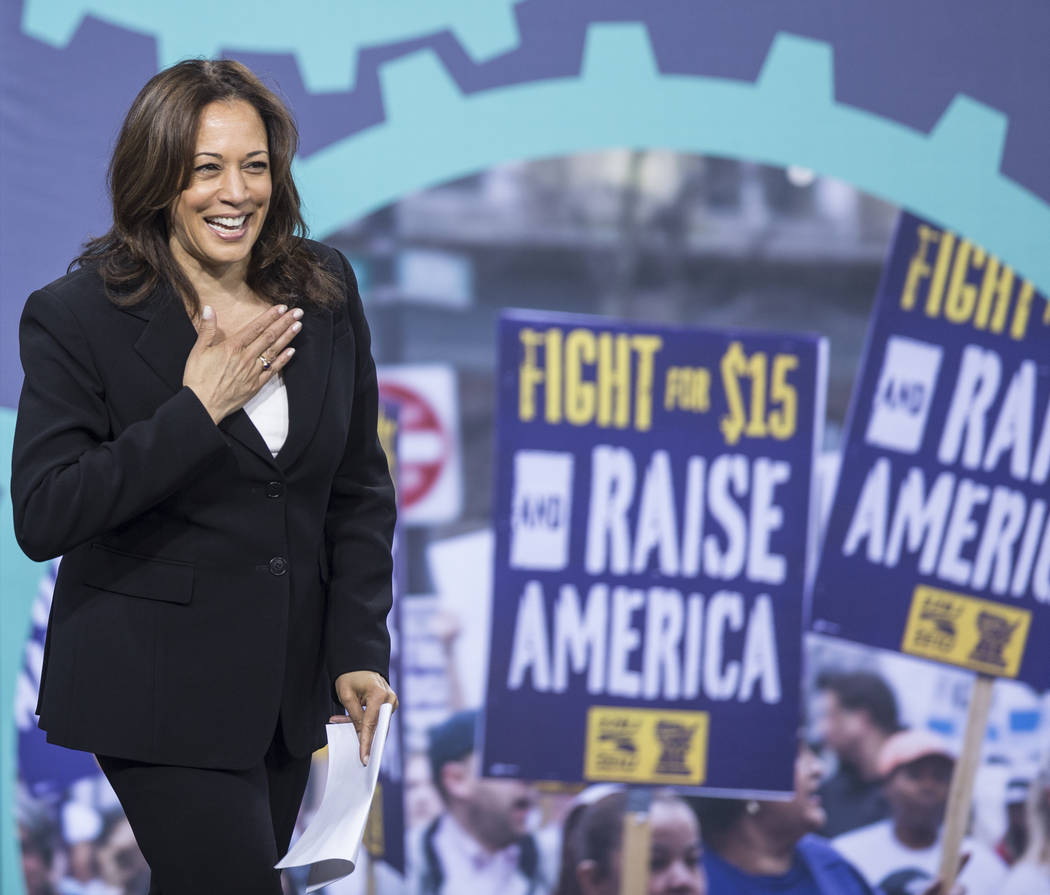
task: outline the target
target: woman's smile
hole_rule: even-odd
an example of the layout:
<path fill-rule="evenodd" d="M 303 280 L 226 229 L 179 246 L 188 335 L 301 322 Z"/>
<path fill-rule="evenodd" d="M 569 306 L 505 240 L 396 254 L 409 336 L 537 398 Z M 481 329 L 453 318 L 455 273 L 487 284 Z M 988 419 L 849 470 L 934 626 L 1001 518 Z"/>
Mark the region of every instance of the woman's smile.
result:
<path fill-rule="evenodd" d="M 205 222 L 218 237 L 224 240 L 234 240 L 242 238 L 247 231 L 245 223 L 252 216 L 249 214 L 243 214 L 236 216 L 221 216 L 205 217 Z"/>

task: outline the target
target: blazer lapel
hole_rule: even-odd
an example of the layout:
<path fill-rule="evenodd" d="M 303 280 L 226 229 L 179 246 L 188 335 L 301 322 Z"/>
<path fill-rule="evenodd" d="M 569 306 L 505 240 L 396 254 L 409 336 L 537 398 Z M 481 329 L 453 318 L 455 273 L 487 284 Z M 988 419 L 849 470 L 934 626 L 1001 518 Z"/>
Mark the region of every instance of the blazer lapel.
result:
<path fill-rule="evenodd" d="M 309 443 L 316 429 L 325 397 L 332 355 L 332 313 L 325 309 L 313 309 L 306 307 L 303 321 L 303 328 L 291 343 L 297 352 L 283 371 L 289 406 L 289 430 L 287 438 L 275 461 L 283 470 L 287 470 L 296 460 Z"/>
<path fill-rule="evenodd" d="M 145 361 L 171 389 L 173 393 L 182 388 L 183 373 L 188 355 L 196 340 L 197 334 L 182 304 L 170 289 L 165 287 L 157 290 L 151 297 L 127 310 L 134 315 L 148 321 L 145 329 L 135 344 L 135 349 Z M 275 461 L 264 440 L 242 408 L 219 422 L 219 428 L 270 463 Z"/>
<path fill-rule="evenodd" d="M 187 357 L 196 339 L 196 332 L 182 304 L 170 289 L 158 288 L 148 299 L 124 310 L 148 322 L 134 347 L 143 359 L 174 392 L 181 388 L 184 369 Z"/>

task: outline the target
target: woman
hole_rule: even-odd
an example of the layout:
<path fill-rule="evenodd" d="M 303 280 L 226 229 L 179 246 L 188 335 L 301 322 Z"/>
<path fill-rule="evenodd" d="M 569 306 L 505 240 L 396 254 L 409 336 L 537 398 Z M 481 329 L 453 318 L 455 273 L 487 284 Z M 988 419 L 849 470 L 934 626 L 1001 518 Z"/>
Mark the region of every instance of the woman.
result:
<path fill-rule="evenodd" d="M 1030 787 L 1027 806 L 1028 816 L 1029 843 L 1022 857 L 1012 868 L 999 895 L 1050 895 L 1050 769 L 1044 768 Z"/>
<path fill-rule="evenodd" d="M 710 895 L 774 895 L 875 895 L 879 891 L 871 887 L 858 872 L 824 840 L 811 834 L 823 827 L 826 818 L 817 793 L 822 778 L 822 766 L 817 756 L 805 745 L 801 744 L 795 765 L 795 795 L 791 801 L 751 801 L 720 799 L 701 799 L 698 811 L 707 846 L 704 857 Z M 936 883 L 922 895 L 940 895 L 941 887 Z M 950 895 L 962 895 L 960 890 L 954 889 Z"/>
<path fill-rule="evenodd" d="M 67 275 L 29 296 L 19 333 L 25 378 L 16 424 L 12 484 L 16 536 L 31 559 L 64 555 L 55 588 L 38 709 L 41 726 L 55 744 L 94 752 L 121 801 L 152 872 L 154 892 L 281 892 L 273 865 L 287 848 L 314 749 L 324 742 L 324 722 L 337 700 L 361 732 L 361 760 L 367 759 L 379 707 L 397 701 L 387 682 L 393 490 L 376 434 L 377 388 L 369 334 L 352 270 L 340 253 L 301 238 L 304 228 L 290 166 L 298 135 L 287 109 L 242 64 L 196 60 L 162 71 L 143 88 L 128 113 L 109 167 L 114 226 L 87 246 Z"/>
<path fill-rule="evenodd" d="M 557 894 L 565 895 L 619 895 L 621 882 L 622 832 L 628 797 L 623 791 L 610 794 L 583 808 L 567 826 L 568 848 L 563 850 L 563 861 L 571 861 L 572 868 L 563 867 Z M 653 798 L 649 811 L 650 849 L 648 895 L 705 895 L 707 890 L 701 862 L 700 832 L 694 813 L 683 800 L 664 791 Z"/>

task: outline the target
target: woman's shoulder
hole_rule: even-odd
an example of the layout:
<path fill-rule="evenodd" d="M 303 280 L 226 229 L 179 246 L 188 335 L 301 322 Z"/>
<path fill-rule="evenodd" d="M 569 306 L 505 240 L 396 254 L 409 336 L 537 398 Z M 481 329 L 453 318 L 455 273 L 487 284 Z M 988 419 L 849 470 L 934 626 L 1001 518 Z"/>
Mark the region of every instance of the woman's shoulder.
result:
<path fill-rule="evenodd" d="M 44 292 L 65 303 L 80 302 L 96 297 L 106 300 L 105 285 L 101 276 L 96 266 L 79 266 L 64 275 L 41 287 L 36 292 Z"/>
<path fill-rule="evenodd" d="M 303 247 L 327 268 L 329 272 L 344 280 L 350 280 L 356 287 L 356 277 L 349 261 L 343 252 L 324 243 L 307 238 L 303 240 Z"/>
<path fill-rule="evenodd" d="M 335 318 L 337 331 L 355 324 L 359 326 L 364 314 L 356 275 L 349 261 L 341 251 L 325 244 L 305 238 L 304 246 L 339 284 L 341 293 L 341 301 L 330 307 Z"/>
<path fill-rule="evenodd" d="M 341 281 L 347 280 L 345 271 L 350 269 L 349 263 L 342 252 L 324 243 L 307 238 L 302 241 L 302 248 L 333 275 Z"/>
<path fill-rule="evenodd" d="M 23 319 L 37 319 L 64 318 L 68 321 L 77 320 L 83 322 L 90 319 L 98 319 L 100 314 L 107 319 L 114 307 L 107 295 L 104 281 L 95 267 L 79 267 L 32 292 L 26 301 L 23 311 Z"/>
<path fill-rule="evenodd" d="M 850 893 L 865 895 L 874 891 L 859 870 L 827 840 L 814 834 L 810 834 L 803 837 L 797 844 L 798 852 L 817 879 L 834 880 L 836 891 L 846 895 Z"/>

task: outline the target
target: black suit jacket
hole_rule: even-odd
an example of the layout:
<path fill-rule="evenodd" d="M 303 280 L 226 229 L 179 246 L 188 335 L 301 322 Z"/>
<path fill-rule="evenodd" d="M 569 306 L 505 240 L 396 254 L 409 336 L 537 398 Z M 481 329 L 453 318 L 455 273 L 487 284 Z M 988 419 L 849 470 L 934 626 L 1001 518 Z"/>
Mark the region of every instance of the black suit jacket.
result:
<path fill-rule="evenodd" d="M 166 287 L 136 306 L 123 309 L 111 304 L 94 269 L 77 270 L 29 296 L 20 329 L 24 381 L 14 438 L 12 488 L 16 537 L 26 554 L 39 561 L 63 554 L 53 597 L 38 710 L 49 740 L 61 745 L 141 761 L 221 768 L 245 768 L 262 759 L 280 722 L 288 749 L 301 756 L 324 742 L 323 722 L 332 709 L 332 680 L 345 671 L 365 669 L 388 675 L 389 643 L 385 622 L 391 599 L 392 485 L 376 432 L 378 396 L 368 330 L 352 269 L 340 254 L 315 242 L 309 247 L 345 284 L 346 303 L 332 311 L 305 305 L 294 358 L 284 370 L 290 415 L 288 438 L 275 459 L 243 409 L 215 425 L 193 392 L 181 385 L 186 358 L 197 336 L 180 300 Z"/>

